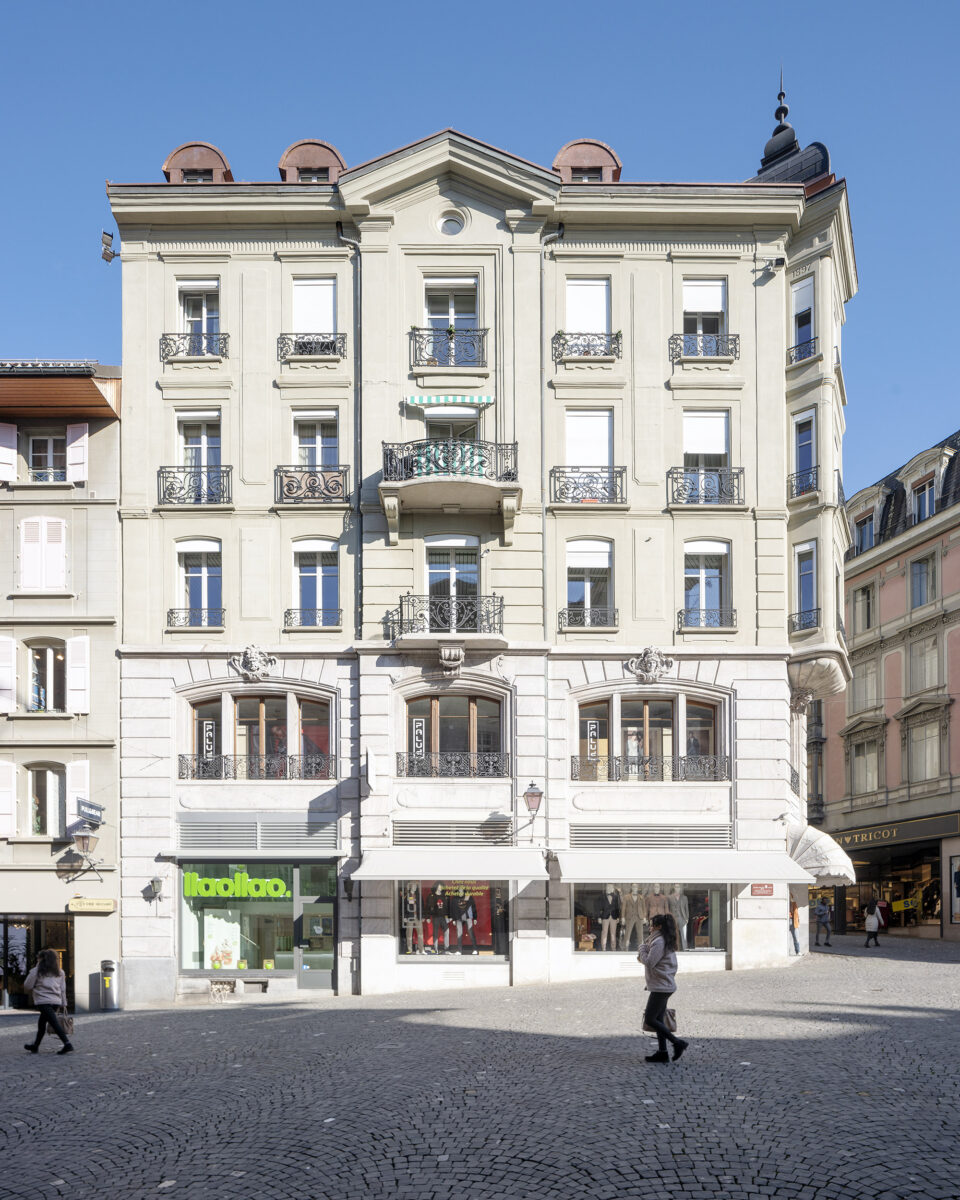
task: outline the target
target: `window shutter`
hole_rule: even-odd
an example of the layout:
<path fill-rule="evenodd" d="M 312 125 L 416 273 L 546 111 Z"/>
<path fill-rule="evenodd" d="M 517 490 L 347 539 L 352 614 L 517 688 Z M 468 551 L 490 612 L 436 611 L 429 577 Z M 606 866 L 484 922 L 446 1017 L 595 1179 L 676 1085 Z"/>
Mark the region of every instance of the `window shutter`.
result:
<path fill-rule="evenodd" d="M 15 765 L 11 762 L 0 762 L 0 838 L 9 838 L 16 836 L 16 814 Z"/>
<path fill-rule="evenodd" d="M 610 284 L 608 279 L 568 279 L 566 285 L 566 308 L 565 327 L 568 332 L 599 333 L 608 333 L 610 328 Z"/>
<path fill-rule="evenodd" d="M 566 416 L 567 465 L 591 467 L 609 467 L 612 462 L 612 413 L 608 411 L 567 411 Z"/>
<path fill-rule="evenodd" d="M 725 313 L 725 301 L 726 281 L 721 279 L 713 280 L 683 280 L 683 308 L 685 313 Z"/>
<path fill-rule="evenodd" d="M 66 434 L 66 459 L 67 481 L 72 482 L 86 482 L 88 475 L 88 423 L 83 423 L 67 425 Z"/>
<path fill-rule="evenodd" d="M 17 475 L 17 425 L 7 423 L 0 423 L 0 482 L 15 482 Z"/>
<path fill-rule="evenodd" d="M 813 275 L 796 283 L 792 286 L 793 316 L 813 308 L 814 296 L 814 284 Z"/>
<path fill-rule="evenodd" d="M 89 636 L 85 635 L 66 639 L 66 706 L 69 713 L 84 714 L 90 712 L 90 663 Z"/>
<path fill-rule="evenodd" d="M 81 801 L 88 803 L 90 790 L 89 781 L 89 763 L 86 759 L 67 763 L 66 768 L 66 817 L 68 830 L 81 819 L 77 803 Z"/>
<path fill-rule="evenodd" d="M 328 333 L 336 331 L 335 295 L 335 279 L 323 279 L 294 280 L 293 287 L 293 333 Z"/>
<path fill-rule="evenodd" d="M 43 585 L 43 518 L 26 518 L 20 524 L 20 588 L 25 589 L 40 589 Z"/>
<path fill-rule="evenodd" d="M 727 453 L 728 443 L 728 413 L 700 412 L 685 412 L 683 416 L 683 451 L 688 454 L 711 454 L 722 455 Z"/>
<path fill-rule="evenodd" d="M 47 589 L 63 589 L 66 585 L 66 526 L 63 520 L 55 518 L 42 518 L 44 531 L 42 586 Z"/>
<path fill-rule="evenodd" d="M 567 561 L 568 567 L 593 568 L 610 568 L 612 555 L 612 545 L 608 542 L 597 540 L 578 539 L 567 543 Z"/>
<path fill-rule="evenodd" d="M 8 636 L 0 636 L 0 713 L 6 713 L 13 712 L 16 707 L 16 663 L 17 643 L 15 638 Z"/>

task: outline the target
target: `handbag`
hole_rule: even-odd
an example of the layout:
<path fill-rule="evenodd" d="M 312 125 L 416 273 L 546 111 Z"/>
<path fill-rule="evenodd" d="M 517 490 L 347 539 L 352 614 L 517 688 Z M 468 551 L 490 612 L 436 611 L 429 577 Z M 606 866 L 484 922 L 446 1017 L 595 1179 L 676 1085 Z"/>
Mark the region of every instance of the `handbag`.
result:
<path fill-rule="evenodd" d="M 65 1006 L 61 1006 L 58 1010 L 58 1019 L 64 1031 L 68 1037 L 73 1036 L 75 1025 L 75 1020 L 73 1016 L 68 1015 L 67 1010 Z"/>
<path fill-rule="evenodd" d="M 671 1033 L 677 1033 L 677 1023 L 676 1010 L 673 1008 L 667 1008 L 664 1014 L 663 1023 Z M 642 1026 L 643 1032 L 650 1033 L 656 1033 L 656 1030 L 652 1028 L 644 1018 Z"/>

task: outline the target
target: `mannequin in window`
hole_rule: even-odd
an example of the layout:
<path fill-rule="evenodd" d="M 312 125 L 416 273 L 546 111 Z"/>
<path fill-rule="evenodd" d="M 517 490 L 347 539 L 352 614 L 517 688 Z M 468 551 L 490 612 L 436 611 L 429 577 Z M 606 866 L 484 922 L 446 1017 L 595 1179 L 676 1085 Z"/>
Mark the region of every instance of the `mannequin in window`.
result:
<path fill-rule="evenodd" d="M 417 953 L 424 954 L 423 913 L 423 906 L 419 888 L 416 883 L 410 882 L 406 887 L 402 896 L 402 923 L 405 931 L 406 949 L 406 954 L 413 954 L 413 935 L 415 930 L 417 935 Z"/>
<path fill-rule="evenodd" d="M 607 883 L 600 901 L 598 915 L 601 925 L 600 950 L 616 950 L 616 935 L 621 913 L 620 899 L 612 883 Z"/>
<path fill-rule="evenodd" d="M 435 884 L 427 901 L 425 914 L 431 921 L 433 933 L 434 952 L 438 954 L 444 954 L 449 947 L 450 942 L 449 923 L 449 901 L 442 883 Z"/>
<path fill-rule="evenodd" d="M 623 928 L 624 950 L 630 950 L 633 932 L 636 928 L 637 942 L 637 949 L 644 938 L 643 928 L 646 920 L 646 904 L 638 883 L 633 883 L 624 898 L 622 904 L 621 921 Z"/>
<path fill-rule="evenodd" d="M 657 915 L 667 915 L 670 911 L 667 895 L 662 893 L 662 886 L 659 882 L 652 885 L 652 892 L 646 896 L 646 914 L 648 921 Z"/>
<path fill-rule="evenodd" d="M 681 883 L 673 884 L 673 892 L 668 898 L 669 910 L 675 921 L 679 936 L 681 950 L 687 950 L 687 927 L 690 916 L 689 902 L 683 891 Z"/>
<path fill-rule="evenodd" d="M 508 931 L 507 927 L 508 905 L 507 898 L 502 887 L 495 887 L 492 892 L 491 901 L 491 912 L 492 946 L 494 954 L 506 957 L 508 950 Z"/>
<path fill-rule="evenodd" d="M 456 905 L 456 912 L 455 923 L 457 927 L 461 953 L 477 955 L 479 951 L 474 929 L 477 918 L 476 904 L 472 895 L 469 891 L 465 890 L 462 894 L 455 899 L 451 898 L 451 903 Z M 472 950 L 468 951 L 465 944 L 468 933 L 472 943 Z"/>

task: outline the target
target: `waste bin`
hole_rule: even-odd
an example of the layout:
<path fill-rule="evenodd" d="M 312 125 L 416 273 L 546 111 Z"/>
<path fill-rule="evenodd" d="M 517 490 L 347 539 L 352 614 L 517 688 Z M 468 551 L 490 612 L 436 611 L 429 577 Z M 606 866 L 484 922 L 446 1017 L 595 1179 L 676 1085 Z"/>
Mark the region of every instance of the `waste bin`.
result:
<path fill-rule="evenodd" d="M 113 960 L 101 960 L 101 967 L 100 1008 L 104 1011 L 119 1011 L 118 964 Z"/>

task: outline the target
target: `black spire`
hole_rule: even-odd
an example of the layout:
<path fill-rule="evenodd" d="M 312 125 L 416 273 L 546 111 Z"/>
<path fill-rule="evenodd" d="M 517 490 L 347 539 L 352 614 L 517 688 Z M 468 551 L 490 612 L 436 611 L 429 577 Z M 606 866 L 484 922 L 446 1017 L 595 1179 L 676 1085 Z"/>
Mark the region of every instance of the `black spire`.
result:
<path fill-rule="evenodd" d="M 781 66 L 780 77 L 780 86 L 778 94 L 778 106 L 775 112 L 775 118 L 778 123 L 771 137 L 766 143 L 761 164 L 761 171 L 787 155 L 798 151 L 799 147 L 793 126 L 786 120 L 790 109 L 785 103 L 785 93 L 783 87 L 783 74 Z"/>

